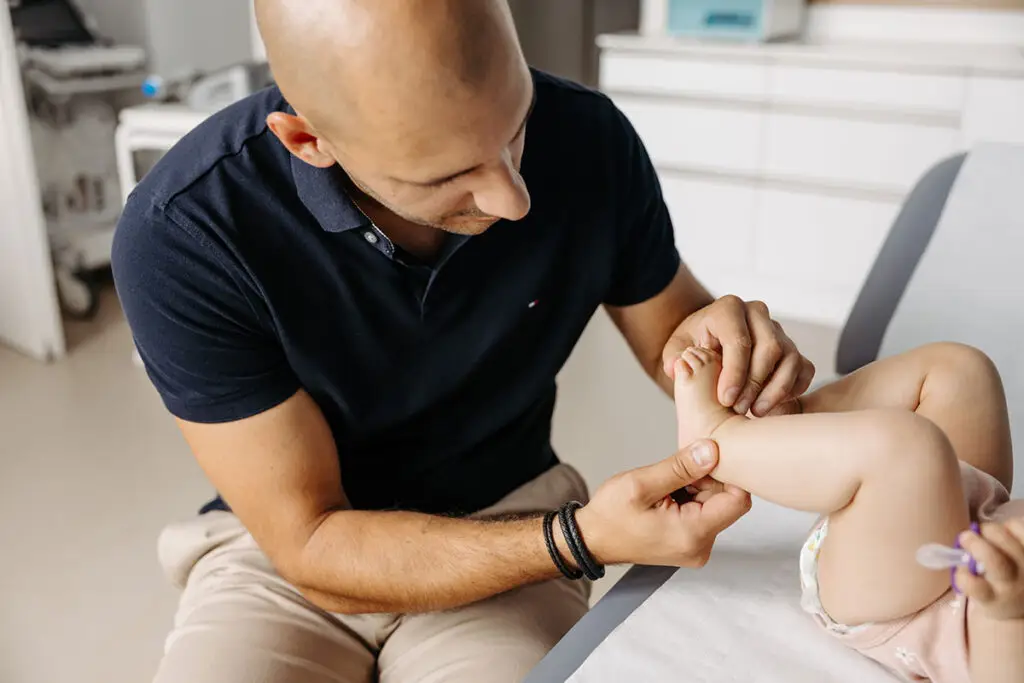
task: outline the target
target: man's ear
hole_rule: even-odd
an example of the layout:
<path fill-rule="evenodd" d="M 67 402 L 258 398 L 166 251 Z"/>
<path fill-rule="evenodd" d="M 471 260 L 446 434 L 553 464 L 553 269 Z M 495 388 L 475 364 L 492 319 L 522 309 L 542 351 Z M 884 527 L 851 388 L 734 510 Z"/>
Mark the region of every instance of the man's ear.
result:
<path fill-rule="evenodd" d="M 274 112 L 267 117 L 266 121 L 269 128 L 289 151 L 298 158 L 315 167 L 322 168 L 329 168 L 337 162 L 332 156 L 321 149 L 321 142 L 319 138 L 312 130 L 306 120 L 300 117 L 282 112 Z"/>

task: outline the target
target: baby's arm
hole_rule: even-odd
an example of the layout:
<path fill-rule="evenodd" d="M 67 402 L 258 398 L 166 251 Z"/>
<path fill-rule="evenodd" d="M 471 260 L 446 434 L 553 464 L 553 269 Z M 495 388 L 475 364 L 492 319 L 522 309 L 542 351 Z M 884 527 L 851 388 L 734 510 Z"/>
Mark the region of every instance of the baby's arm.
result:
<path fill-rule="evenodd" d="M 968 620 L 970 664 L 973 683 L 1019 683 L 1024 680 L 1024 518 L 1015 518 L 1003 524 L 995 523 L 982 525 L 981 536 L 970 532 L 961 535 L 962 546 L 986 567 L 984 576 L 975 577 L 962 567 L 957 573 L 956 584 L 970 598 Z"/>

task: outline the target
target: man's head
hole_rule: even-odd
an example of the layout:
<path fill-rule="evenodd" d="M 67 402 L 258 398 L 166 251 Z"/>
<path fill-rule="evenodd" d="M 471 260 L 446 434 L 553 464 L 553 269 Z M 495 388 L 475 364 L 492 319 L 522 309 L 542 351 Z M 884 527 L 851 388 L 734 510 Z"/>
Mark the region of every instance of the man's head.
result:
<path fill-rule="evenodd" d="M 526 124 L 533 101 L 533 86 L 505 0 L 257 0 L 257 17 L 275 79 L 298 116 L 275 112 L 267 121 L 271 129 L 292 153 L 313 166 L 326 167 L 339 163 L 360 191 L 405 219 L 453 232 L 472 235 L 483 231 L 499 218 L 518 220 L 529 210 L 529 196 L 519 174 Z"/>

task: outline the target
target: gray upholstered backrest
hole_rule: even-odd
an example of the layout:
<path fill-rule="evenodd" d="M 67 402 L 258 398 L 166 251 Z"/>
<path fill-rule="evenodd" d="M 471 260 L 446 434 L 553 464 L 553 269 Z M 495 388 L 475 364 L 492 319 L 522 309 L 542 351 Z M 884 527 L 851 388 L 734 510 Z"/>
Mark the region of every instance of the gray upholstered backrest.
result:
<path fill-rule="evenodd" d="M 845 329 L 837 362 L 844 373 L 876 357 L 886 357 L 932 341 L 956 341 L 979 347 L 992 357 L 1001 373 L 1006 388 L 1015 443 L 1024 451 L 1024 147 L 1007 145 L 981 145 L 962 158 L 951 159 L 935 167 L 912 194 L 884 246 Z M 1024 457 L 1017 456 L 1016 491 L 1024 490 Z M 927 228 L 932 215 L 940 213 L 932 235 Z M 951 187 L 943 200 L 942 186 Z"/>
<path fill-rule="evenodd" d="M 966 155 L 959 154 L 937 164 L 920 179 L 904 203 L 874 263 L 849 316 L 840 337 L 836 360 L 836 369 L 839 374 L 845 375 L 875 360 L 878 356 L 886 330 L 918 264 L 938 224 L 951 189 L 961 168 Z"/>

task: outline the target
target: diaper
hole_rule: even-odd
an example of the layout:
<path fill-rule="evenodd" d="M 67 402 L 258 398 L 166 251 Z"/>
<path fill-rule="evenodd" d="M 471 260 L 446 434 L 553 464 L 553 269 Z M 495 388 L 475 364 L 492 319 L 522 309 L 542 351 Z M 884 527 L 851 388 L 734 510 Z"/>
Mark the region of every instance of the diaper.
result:
<path fill-rule="evenodd" d="M 950 590 L 919 612 L 897 620 L 848 626 L 834 621 L 821 606 L 818 585 L 818 558 L 822 544 L 829 532 L 829 521 L 826 516 L 816 523 L 800 553 L 801 606 L 828 632 L 841 640 L 848 646 L 875 660 L 906 680 L 930 680 L 936 683 L 966 683 L 970 680 L 967 651 L 967 600 Z M 973 521 L 985 521 L 1004 518 L 1009 507 L 1020 501 L 1007 502 L 1010 496 L 1001 483 L 989 475 L 965 463 L 961 464 L 964 491 Z"/>

